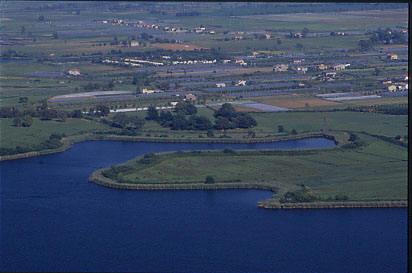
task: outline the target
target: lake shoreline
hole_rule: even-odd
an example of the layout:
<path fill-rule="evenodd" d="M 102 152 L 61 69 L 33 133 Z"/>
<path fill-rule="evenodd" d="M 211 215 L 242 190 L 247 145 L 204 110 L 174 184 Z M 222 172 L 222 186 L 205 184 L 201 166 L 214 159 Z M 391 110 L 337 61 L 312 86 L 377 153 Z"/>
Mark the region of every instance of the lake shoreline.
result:
<path fill-rule="evenodd" d="M 158 143 L 204 143 L 243 144 L 266 143 L 273 142 L 305 139 L 321 137 L 332 140 L 337 144 L 337 142 L 334 136 L 322 133 L 307 133 L 291 136 L 266 138 L 250 139 L 215 138 L 181 139 L 153 138 L 132 136 L 112 135 L 84 134 L 67 137 L 62 139 L 63 145 L 55 149 L 44 150 L 8 155 L 0 156 L 0 162 L 34 157 L 62 152 L 63 152 L 71 148 L 74 144 L 86 141 L 103 141 L 107 140 L 112 141 L 147 142 Z"/>
<path fill-rule="evenodd" d="M 407 200 L 394 200 L 392 201 L 355 201 L 333 202 L 327 202 L 329 201 L 321 202 L 295 203 L 271 203 L 259 202 L 258 205 L 259 208 L 270 209 L 327 209 L 350 208 L 405 208 L 409 206 Z"/>
<path fill-rule="evenodd" d="M 104 168 L 94 171 L 89 178 L 89 182 L 105 187 L 120 190 L 158 191 L 185 190 L 226 190 L 230 189 L 234 190 L 239 189 L 247 189 L 271 191 L 274 194 L 278 192 L 278 188 L 275 186 L 266 184 L 246 183 L 226 183 L 202 184 L 198 183 L 176 184 L 140 184 L 120 183 L 104 176 L 102 172 L 108 168 Z M 388 200 L 386 201 L 350 201 L 338 202 L 334 201 L 298 203 L 285 203 L 275 202 L 259 201 L 257 205 L 258 208 L 269 209 L 318 209 L 359 208 L 404 208 L 408 207 L 408 200 Z"/>

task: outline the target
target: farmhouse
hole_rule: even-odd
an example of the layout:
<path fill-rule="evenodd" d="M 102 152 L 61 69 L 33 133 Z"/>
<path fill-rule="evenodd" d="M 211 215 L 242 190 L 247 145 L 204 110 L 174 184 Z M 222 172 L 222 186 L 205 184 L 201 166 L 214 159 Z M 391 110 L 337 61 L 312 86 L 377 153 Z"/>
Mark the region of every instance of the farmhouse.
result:
<path fill-rule="evenodd" d="M 395 85 L 389 85 L 387 88 L 389 92 L 395 92 L 397 90 L 397 86 Z"/>
<path fill-rule="evenodd" d="M 163 91 L 157 89 L 153 89 L 143 88 L 142 90 L 142 94 L 148 94 L 159 93 Z"/>
<path fill-rule="evenodd" d="M 139 42 L 137 41 L 131 41 L 130 43 L 130 47 L 134 47 L 139 46 Z"/>
<path fill-rule="evenodd" d="M 388 59 L 393 60 L 398 60 L 398 55 L 393 53 L 390 53 L 387 55 Z"/>
<path fill-rule="evenodd" d="M 329 67 L 328 66 L 322 63 L 323 64 L 319 64 L 318 67 L 319 70 L 325 70 Z"/>
<path fill-rule="evenodd" d="M 286 64 L 279 64 L 275 66 L 274 65 L 273 70 L 275 72 L 286 72 L 288 70 L 289 66 Z"/>
<path fill-rule="evenodd" d="M 303 36 L 303 34 L 299 32 L 298 33 L 294 33 L 293 36 L 295 38 L 302 38 Z"/>
<path fill-rule="evenodd" d="M 74 76 L 80 76 L 81 74 L 79 69 L 75 68 L 76 69 L 70 69 L 68 72 L 69 75 Z"/>
<path fill-rule="evenodd" d="M 224 83 L 216 83 L 216 87 L 221 88 L 226 87 L 226 84 Z"/>
<path fill-rule="evenodd" d="M 343 70 L 347 69 L 345 68 L 350 66 L 350 64 L 339 64 L 337 65 L 336 65 L 333 67 L 335 71 L 339 71 Z"/>
<path fill-rule="evenodd" d="M 296 70 L 298 73 L 302 73 L 305 74 L 308 70 L 308 68 L 306 67 L 302 67 L 300 66 L 296 68 Z"/>
<path fill-rule="evenodd" d="M 235 85 L 238 86 L 245 86 L 246 84 L 246 80 L 239 80 L 237 84 Z"/>
<path fill-rule="evenodd" d="M 190 101 L 194 101 L 198 98 L 193 94 L 189 93 L 184 96 L 184 100 Z"/>

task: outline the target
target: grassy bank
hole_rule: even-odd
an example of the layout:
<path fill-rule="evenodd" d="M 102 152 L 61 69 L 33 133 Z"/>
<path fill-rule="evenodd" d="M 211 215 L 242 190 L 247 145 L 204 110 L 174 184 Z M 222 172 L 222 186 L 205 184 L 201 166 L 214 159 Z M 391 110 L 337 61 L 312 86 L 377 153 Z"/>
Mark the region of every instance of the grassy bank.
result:
<path fill-rule="evenodd" d="M 81 139 L 85 136 L 89 139 L 107 139 L 141 141 L 184 142 L 200 142 L 247 143 L 291 139 L 306 137 L 325 133 L 334 136 L 343 145 L 346 135 L 343 131 L 363 132 L 393 138 L 398 135 L 404 138 L 407 134 L 407 116 L 399 116 L 371 113 L 349 112 L 288 112 L 284 113 L 251 113 L 258 122 L 258 126 L 251 129 L 235 129 L 224 132 L 215 130 L 214 137 L 208 137 L 206 131 L 188 130 L 175 131 L 162 127 L 157 123 L 152 121 L 147 121 L 137 136 L 129 136 L 119 135 L 119 130 L 94 120 L 80 119 L 67 119 L 63 121 L 58 121 L 34 119 L 31 127 L 19 127 L 13 126 L 13 120 L 8 118 L 0 118 L 0 149 L 15 149 L 19 146 L 32 154 L 45 153 L 44 149 L 36 149 L 53 134 L 63 135 L 69 142 L 73 139 Z M 0 159 L 27 157 L 16 152 L 17 155 L 4 155 Z M 201 115 L 209 116 L 213 113 L 211 109 L 202 109 Z M 278 131 L 278 126 L 283 126 L 283 132 Z M 255 137 L 250 137 L 249 131 L 253 131 Z M 297 135 L 292 134 L 293 129 L 297 130 Z M 143 118 L 145 113 L 136 113 Z M 135 112 L 129 115 L 136 115 Z"/>
<path fill-rule="evenodd" d="M 332 200 L 337 196 L 346 196 L 349 201 L 377 202 L 395 200 L 407 200 L 407 148 L 367 135 L 359 134 L 359 146 L 352 148 L 337 148 L 329 150 L 287 151 L 218 151 L 171 153 L 155 155 L 148 158 L 139 158 L 109 169 L 97 171 L 90 179 L 106 186 L 113 186 L 118 188 L 141 189 L 179 189 L 236 188 L 253 187 L 265 189 L 269 187 L 276 189 L 277 194 L 271 199 L 266 201 L 266 204 L 278 204 L 284 193 L 299 190 L 303 185 L 311 190 L 318 200 Z M 206 177 L 213 177 L 213 182 L 206 183 Z"/>

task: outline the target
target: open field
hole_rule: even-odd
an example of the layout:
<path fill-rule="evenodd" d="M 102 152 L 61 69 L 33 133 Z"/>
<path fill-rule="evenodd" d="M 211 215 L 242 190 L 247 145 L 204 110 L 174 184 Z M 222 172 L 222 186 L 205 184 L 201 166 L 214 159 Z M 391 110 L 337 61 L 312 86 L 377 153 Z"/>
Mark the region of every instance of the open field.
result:
<path fill-rule="evenodd" d="M 284 192 L 297 190 L 303 184 L 311 189 L 321 198 L 332 198 L 336 195 L 346 195 L 351 200 L 365 201 L 388 200 L 406 200 L 407 172 L 407 149 L 369 136 L 361 135 L 361 139 L 366 144 L 359 148 L 304 152 L 237 152 L 233 153 L 215 152 L 180 153 L 157 155 L 152 163 L 140 163 L 140 161 L 132 160 L 127 163 L 128 168 L 118 173 L 116 181 L 120 183 L 139 184 L 159 184 L 182 185 L 186 183 L 195 184 L 204 184 L 205 176 L 213 176 L 216 185 L 226 185 L 242 183 L 253 184 L 265 186 L 270 185 L 278 189 L 278 194 L 274 196 L 275 200 Z"/>
<path fill-rule="evenodd" d="M 35 146 L 48 139 L 51 134 L 64 134 L 69 136 L 100 131 L 114 130 L 111 128 L 98 122 L 82 119 L 68 119 L 64 122 L 52 121 L 43 121 L 35 118 L 31 127 L 14 127 L 11 119 L 0 118 L 0 148 L 15 148 L 16 146 L 27 147 Z"/>
<path fill-rule="evenodd" d="M 323 106 L 334 106 L 338 105 L 338 103 L 325 100 L 313 97 L 301 96 L 274 96 L 270 97 L 260 97 L 253 100 L 255 101 L 280 107 L 290 108 L 294 109 L 299 108 L 307 108 Z"/>
<path fill-rule="evenodd" d="M 150 45 L 153 47 L 167 50 L 178 51 L 192 51 L 196 50 L 207 49 L 207 48 L 200 47 L 192 44 L 160 44 L 154 43 Z"/>

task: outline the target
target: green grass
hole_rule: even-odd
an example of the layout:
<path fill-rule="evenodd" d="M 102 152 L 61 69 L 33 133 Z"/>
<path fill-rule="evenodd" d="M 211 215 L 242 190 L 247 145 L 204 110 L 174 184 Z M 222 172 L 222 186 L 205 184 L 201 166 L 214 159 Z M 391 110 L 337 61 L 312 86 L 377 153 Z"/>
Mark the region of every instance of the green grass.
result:
<path fill-rule="evenodd" d="M 406 199 L 407 193 L 407 148 L 385 142 L 374 138 L 362 135 L 362 140 L 366 142 L 366 146 L 353 149 L 336 149 L 310 152 L 306 153 L 298 152 L 284 153 L 274 152 L 264 153 L 257 151 L 245 151 L 234 154 L 219 152 L 183 153 L 161 154 L 152 164 L 143 164 L 135 160 L 128 162 L 132 169 L 118 174 L 121 181 L 127 183 L 159 183 L 163 184 L 190 183 L 204 183 L 206 176 L 213 176 L 216 183 L 230 183 L 237 182 L 242 183 L 269 184 L 279 188 L 279 193 L 298 189 L 301 183 L 309 187 L 322 198 L 333 197 L 338 194 L 346 195 L 352 200 L 393 200 Z"/>
<path fill-rule="evenodd" d="M 0 118 L 0 148 L 15 148 L 16 146 L 27 147 L 31 147 L 39 144 L 42 142 L 47 140 L 51 134 L 55 133 L 69 136 L 98 131 L 106 131 L 114 129 L 104 125 L 93 121 L 81 119 L 68 119 L 64 122 L 52 121 L 44 121 L 37 119 L 33 119 L 33 123 L 31 127 L 16 127 L 12 125 L 12 119 Z"/>
<path fill-rule="evenodd" d="M 408 121 L 408 116 L 400 116 L 371 113 L 349 112 L 326 112 L 322 113 L 318 112 L 284 112 L 282 113 L 255 113 L 251 114 L 256 118 L 258 125 L 255 129 L 258 133 L 272 132 L 277 130 L 277 125 L 283 125 L 285 130 L 289 131 L 295 129 L 299 132 L 303 132 L 318 131 L 325 127 L 326 120 L 326 129 L 331 130 L 363 131 L 374 134 L 392 137 L 399 135 L 406 135 L 408 131 L 407 125 Z"/>

